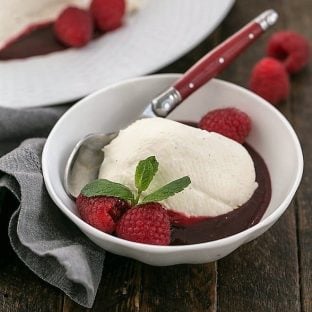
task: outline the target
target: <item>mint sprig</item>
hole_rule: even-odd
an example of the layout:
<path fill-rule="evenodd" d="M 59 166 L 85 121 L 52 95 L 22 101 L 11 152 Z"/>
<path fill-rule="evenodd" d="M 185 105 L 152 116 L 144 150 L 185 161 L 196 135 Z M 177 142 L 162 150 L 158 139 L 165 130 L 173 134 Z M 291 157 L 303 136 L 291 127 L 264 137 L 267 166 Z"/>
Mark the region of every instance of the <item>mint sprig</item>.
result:
<path fill-rule="evenodd" d="M 186 176 L 179 179 L 173 181 L 169 183 L 152 193 L 144 197 L 141 203 L 154 202 L 161 201 L 166 199 L 180 192 L 186 188 L 191 182 L 190 177 Z"/>
<path fill-rule="evenodd" d="M 86 185 L 81 192 L 85 197 L 100 196 L 110 196 L 119 198 L 128 201 L 133 205 L 140 203 L 145 204 L 144 203 L 160 201 L 164 200 L 184 190 L 191 182 L 190 178 L 187 176 L 181 178 L 173 181 L 167 184 L 150 194 L 144 197 L 140 202 L 140 198 L 143 191 L 147 190 L 158 170 L 159 164 L 154 155 L 149 157 L 140 161 L 136 167 L 135 178 L 136 195 L 127 187 L 119 183 L 113 182 L 106 179 L 98 179 Z"/>
<path fill-rule="evenodd" d="M 135 185 L 137 189 L 138 193 L 135 202 L 137 203 L 140 197 L 141 193 L 147 189 L 153 179 L 155 175 L 158 170 L 158 165 L 159 165 L 155 157 L 156 156 L 151 156 L 146 159 L 139 162 L 136 168 L 135 177 Z"/>
<path fill-rule="evenodd" d="M 116 197 L 132 202 L 134 201 L 134 196 L 131 190 L 127 187 L 119 183 L 117 183 L 104 179 L 97 179 L 88 184 L 83 188 L 81 192 L 84 196 L 88 197 L 99 196 L 111 196 Z"/>

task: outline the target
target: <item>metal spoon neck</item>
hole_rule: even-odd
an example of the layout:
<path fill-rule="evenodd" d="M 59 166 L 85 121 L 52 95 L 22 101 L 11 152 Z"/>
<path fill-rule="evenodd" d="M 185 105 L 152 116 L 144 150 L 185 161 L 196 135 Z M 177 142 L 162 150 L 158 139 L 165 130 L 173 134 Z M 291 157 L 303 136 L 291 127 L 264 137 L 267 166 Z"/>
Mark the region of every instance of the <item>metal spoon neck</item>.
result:
<path fill-rule="evenodd" d="M 176 106 L 182 102 L 182 97 L 179 91 L 174 88 L 175 87 L 171 87 L 152 100 L 151 105 L 151 107 L 155 115 L 159 117 L 166 117 Z"/>

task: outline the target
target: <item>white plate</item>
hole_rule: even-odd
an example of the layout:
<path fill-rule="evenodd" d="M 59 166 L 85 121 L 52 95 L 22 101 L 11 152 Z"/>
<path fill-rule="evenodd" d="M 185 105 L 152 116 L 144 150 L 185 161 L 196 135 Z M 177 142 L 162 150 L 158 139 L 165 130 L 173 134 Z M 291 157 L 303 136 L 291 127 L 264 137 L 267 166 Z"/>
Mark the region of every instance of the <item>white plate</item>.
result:
<path fill-rule="evenodd" d="M 10 107 L 28 107 L 55 104 L 77 99 L 105 86 L 127 78 L 146 74 L 155 71 L 178 58 L 195 46 L 214 30 L 226 15 L 233 4 L 235 0 L 172 0 L 168 1 L 146 0 L 145 4 L 139 12 L 128 18 L 125 27 L 110 33 L 92 42 L 86 47 L 82 49 L 70 49 L 60 52 L 20 60 L 0 61 L 0 105 Z"/>

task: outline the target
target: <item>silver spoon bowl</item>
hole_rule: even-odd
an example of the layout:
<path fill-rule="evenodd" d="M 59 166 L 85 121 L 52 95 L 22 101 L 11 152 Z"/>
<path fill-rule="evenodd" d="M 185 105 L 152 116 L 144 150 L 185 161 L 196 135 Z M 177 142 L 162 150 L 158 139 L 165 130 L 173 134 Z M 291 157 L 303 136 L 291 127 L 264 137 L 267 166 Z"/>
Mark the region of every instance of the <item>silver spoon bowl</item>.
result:
<path fill-rule="evenodd" d="M 110 143 L 118 134 L 118 132 L 106 134 L 100 133 L 90 134 L 83 138 L 76 144 L 69 157 L 66 164 L 64 178 L 64 185 L 66 193 L 72 198 L 76 198 L 79 194 L 82 188 L 91 181 L 97 179 L 98 175 L 99 169 L 104 159 L 103 147 Z"/>

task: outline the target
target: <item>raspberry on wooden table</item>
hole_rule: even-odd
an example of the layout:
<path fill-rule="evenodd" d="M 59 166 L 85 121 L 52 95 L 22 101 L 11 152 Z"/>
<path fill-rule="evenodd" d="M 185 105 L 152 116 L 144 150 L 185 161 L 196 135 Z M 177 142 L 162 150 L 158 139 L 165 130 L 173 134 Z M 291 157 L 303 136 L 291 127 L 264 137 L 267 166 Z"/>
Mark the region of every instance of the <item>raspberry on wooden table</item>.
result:
<path fill-rule="evenodd" d="M 273 104 L 276 104 L 281 101 L 286 99 L 288 95 L 290 90 L 290 86 L 288 74 L 284 66 L 280 62 L 275 59 L 270 57 L 267 57 L 262 59 L 256 64 L 252 70 L 251 75 L 249 82 L 249 88 L 254 92 Z"/>
<path fill-rule="evenodd" d="M 301 35 L 295 32 L 291 31 L 281 31 L 277 32 L 271 36 L 268 42 L 267 49 L 267 55 L 271 57 L 275 58 L 282 62 L 288 72 L 292 74 L 298 72 L 306 66 L 309 61 L 310 55 L 310 48 L 309 43 L 307 39 Z"/>

